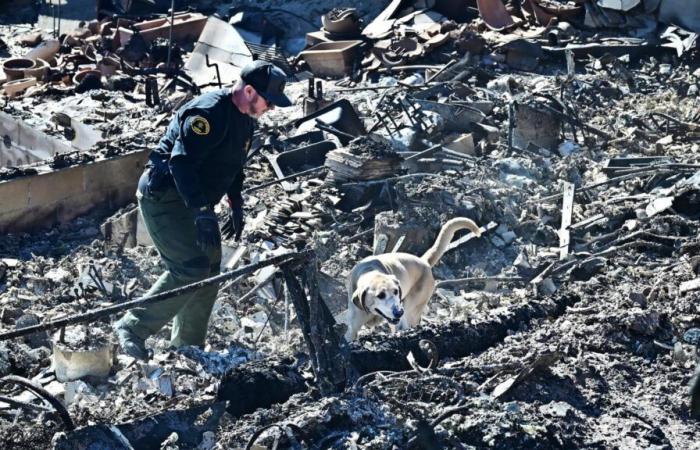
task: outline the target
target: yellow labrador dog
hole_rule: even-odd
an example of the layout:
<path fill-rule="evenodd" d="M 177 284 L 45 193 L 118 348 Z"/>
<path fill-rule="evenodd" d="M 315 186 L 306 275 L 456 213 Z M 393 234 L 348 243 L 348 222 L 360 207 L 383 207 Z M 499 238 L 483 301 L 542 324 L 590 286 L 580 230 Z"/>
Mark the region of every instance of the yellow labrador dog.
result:
<path fill-rule="evenodd" d="M 360 329 L 365 325 L 374 326 L 383 319 L 387 320 L 393 328 L 401 330 L 415 326 L 419 323 L 424 310 L 434 291 L 435 283 L 431 269 L 439 261 L 457 230 L 468 229 L 477 236 L 481 235 L 478 225 L 468 218 L 456 218 L 447 222 L 442 228 L 433 246 L 421 257 L 406 253 L 390 253 L 367 257 L 354 266 L 346 282 L 348 293 L 348 329 L 345 337 L 348 341 L 355 340 Z"/>

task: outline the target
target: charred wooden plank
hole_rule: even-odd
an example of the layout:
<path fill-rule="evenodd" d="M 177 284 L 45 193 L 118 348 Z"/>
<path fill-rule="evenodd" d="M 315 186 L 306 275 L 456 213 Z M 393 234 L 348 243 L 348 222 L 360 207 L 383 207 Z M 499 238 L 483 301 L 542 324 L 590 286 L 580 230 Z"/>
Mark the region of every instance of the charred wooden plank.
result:
<path fill-rule="evenodd" d="M 204 432 L 215 430 L 225 409 L 225 401 L 201 405 L 182 410 L 174 410 L 168 411 L 124 424 L 116 425 L 102 424 L 84 427 L 58 436 L 54 445 L 54 450 L 97 449 L 130 450 L 134 449 L 145 450 L 160 450 L 163 442 L 173 433 L 178 433 L 178 445 L 184 448 L 194 448 L 201 443 Z"/>
<path fill-rule="evenodd" d="M 227 410 L 232 416 L 236 417 L 253 412 L 259 408 L 268 408 L 275 404 L 284 402 L 294 394 L 306 391 L 307 387 L 300 367 L 300 362 L 290 358 L 279 359 L 274 356 L 260 361 L 255 361 L 236 367 L 225 375 L 221 382 L 217 396 L 219 400 L 228 400 L 229 404 Z"/>
<path fill-rule="evenodd" d="M 418 345 L 423 338 L 434 343 L 440 358 L 459 358 L 483 351 L 500 342 L 507 336 L 509 330 L 516 330 L 533 320 L 561 315 L 570 306 L 580 300 L 576 295 L 566 295 L 553 300 L 549 298 L 531 301 L 513 308 L 481 323 L 469 324 L 458 321 L 412 329 L 390 337 L 385 334 L 372 334 L 350 345 L 350 362 L 359 375 L 381 370 L 407 370 L 412 368 L 405 357 L 412 351 L 418 363 L 425 366 L 430 362 Z M 242 365 L 232 370 L 221 382 L 218 399 L 230 401 L 228 412 L 234 416 L 238 416 L 285 401 L 292 395 L 306 390 L 299 362 L 289 358 L 285 360 L 272 358 Z"/>

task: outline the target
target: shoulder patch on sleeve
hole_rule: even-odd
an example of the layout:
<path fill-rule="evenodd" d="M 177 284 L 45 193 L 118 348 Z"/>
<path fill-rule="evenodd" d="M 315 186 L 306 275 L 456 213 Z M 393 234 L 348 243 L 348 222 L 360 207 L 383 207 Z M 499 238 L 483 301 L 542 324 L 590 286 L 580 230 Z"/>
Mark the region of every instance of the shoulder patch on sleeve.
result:
<path fill-rule="evenodd" d="M 210 125 L 207 119 L 201 116 L 194 116 L 190 123 L 192 131 L 198 135 L 207 135 L 210 133 L 211 129 Z"/>

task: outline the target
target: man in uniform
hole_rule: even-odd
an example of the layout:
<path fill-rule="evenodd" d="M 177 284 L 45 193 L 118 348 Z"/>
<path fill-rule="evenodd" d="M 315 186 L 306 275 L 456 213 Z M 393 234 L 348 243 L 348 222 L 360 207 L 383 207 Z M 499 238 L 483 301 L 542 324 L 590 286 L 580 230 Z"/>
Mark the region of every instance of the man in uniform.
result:
<path fill-rule="evenodd" d="M 239 239 L 244 225 L 241 193 L 244 178 L 243 170 L 253 133 L 254 121 L 276 106 L 288 107 L 292 103 L 284 93 L 285 73 L 273 64 L 257 60 L 242 69 L 239 82 L 231 89 L 221 89 L 201 95 L 181 107 L 172 119 L 165 134 L 151 155 L 138 185 L 137 198 L 146 227 L 167 268 L 146 295 L 150 296 L 216 275 L 220 272 L 221 252 L 221 235 L 214 207 L 226 193 L 230 208 L 229 216 L 222 229 L 226 237 Z M 193 292 L 127 312 L 114 326 L 122 351 L 135 358 L 146 359 L 148 355 L 144 341 L 173 319 L 170 344 L 175 347 L 204 344 L 210 314 L 218 292 L 218 285 L 210 285 Z"/>

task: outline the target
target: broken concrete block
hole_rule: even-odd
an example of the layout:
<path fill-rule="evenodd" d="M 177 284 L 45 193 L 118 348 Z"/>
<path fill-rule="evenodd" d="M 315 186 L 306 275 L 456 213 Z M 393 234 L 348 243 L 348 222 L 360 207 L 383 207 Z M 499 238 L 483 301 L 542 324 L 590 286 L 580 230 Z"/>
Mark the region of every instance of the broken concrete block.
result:
<path fill-rule="evenodd" d="M 152 20 L 145 21 L 134 24 L 131 29 L 123 27 L 118 27 L 119 41 L 121 45 L 125 45 L 130 41 L 136 30 L 142 37 L 149 44 L 158 38 L 169 38 L 171 29 L 170 22 L 170 18 L 160 18 Z M 174 15 L 172 27 L 172 39 L 179 42 L 184 43 L 193 42 L 197 40 L 202 32 L 207 21 L 207 17 L 201 14 L 195 13 L 180 13 Z"/>
<path fill-rule="evenodd" d="M 149 246 L 153 246 L 154 243 L 148 232 L 146 228 L 145 223 L 139 209 L 138 208 L 136 231 L 136 241 L 138 245 Z"/>
<path fill-rule="evenodd" d="M 401 246 L 400 251 L 419 255 L 425 252 L 432 244 L 436 235 L 432 233 L 431 227 L 416 221 L 408 221 L 399 219 L 395 213 L 391 212 L 382 212 L 375 217 L 375 229 L 374 227 L 375 243 L 378 239 L 376 237 L 382 235 L 386 236 L 387 241 L 384 252 L 390 252 L 400 239 L 405 236 L 403 243 Z"/>
<path fill-rule="evenodd" d="M 540 147 L 553 151 L 557 149 L 560 139 L 561 120 L 552 113 L 535 105 L 523 104 L 516 104 L 513 133 L 513 146 L 523 149 L 527 149 L 530 143 Z"/>
<path fill-rule="evenodd" d="M 476 155 L 473 137 L 472 133 L 466 133 L 468 134 L 463 134 L 453 141 L 444 145 L 444 148 L 451 150 L 456 151 L 460 153 L 471 155 Z"/>
<path fill-rule="evenodd" d="M 125 212 L 121 211 L 109 218 L 100 226 L 100 230 L 106 241 L 118 245 L 123 248 L 131 248 L 137 246 L 137 232 L 138 208 L 133 208 Z"/>
<path fill-rule="evenodd" d="M 32 348 L 45 347 L 51 346 L 47 331 L 33 333 L 24 337 L 24 342 Z M 37 315 L 31 314 L 24 314 L 15 321 L 15 329 L 20 329 L 38 325 L 40 321 Z"/>
<path fill-rule="evenodd" d="M 640 0 L 597 0 L 598 5 L 604 8 L 622 11 L 628 11 L 636 6 L 640 3 Z"/>

